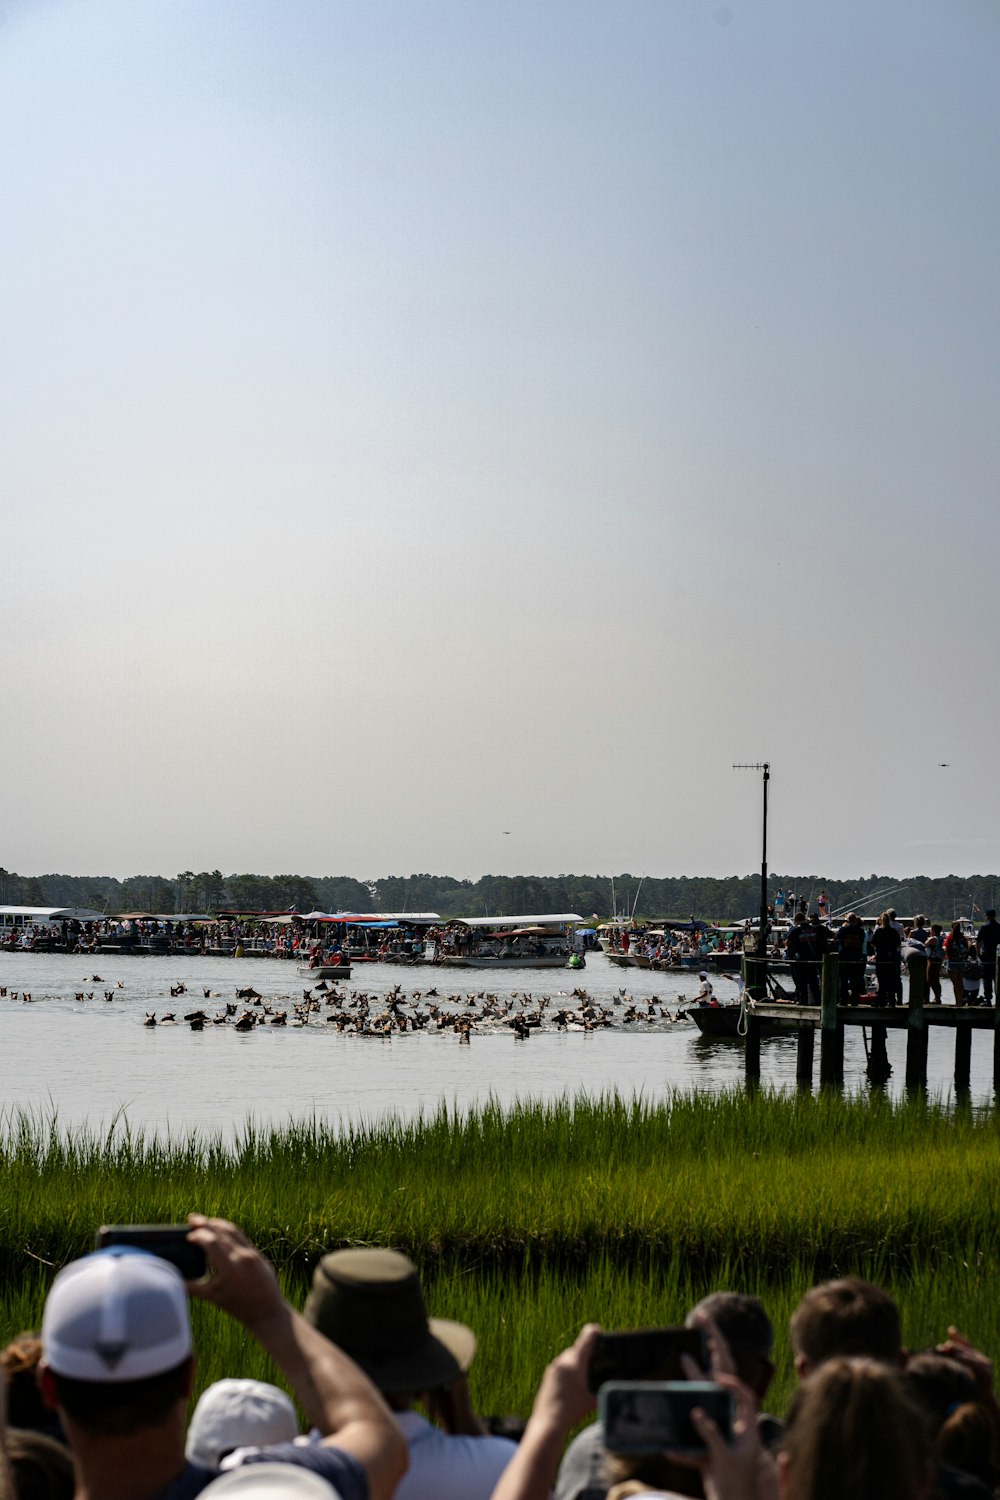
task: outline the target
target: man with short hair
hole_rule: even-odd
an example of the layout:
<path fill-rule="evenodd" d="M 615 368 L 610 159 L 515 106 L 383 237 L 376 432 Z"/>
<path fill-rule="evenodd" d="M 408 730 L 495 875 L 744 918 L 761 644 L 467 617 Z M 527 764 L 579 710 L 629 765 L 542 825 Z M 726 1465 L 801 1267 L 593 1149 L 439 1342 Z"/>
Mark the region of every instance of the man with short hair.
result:
<path fill-rule="evenodd" d="M 840 1003 L 850 1006 L 859 1006 L 864 989 L 866 933 L 857 913 L 851 911 L 837 932 L 836 941 L 839 958 Z"/>
<path fill-rule="evenodd" d="M 829 947 L 830 937 L 828 929 L 820 923 L 818 914 L 814 912 L 806 919 L 798 914 L 787 941 L 788 955 L 793 960 L 792 969 L 796 987 L 796 1001 L 801 1004 L 820 1004 L 820 967 L 822 959 Z"/>
<path fill-rule="evenodd" d="M 884 1289 L 856 1277 L 844 1277 L 815 1286 L 806 1293 L 792 1314 L 790 1330 L 796 1372 L 802 1381 L 827 1359 L 839 1356 L 863 1356 L 900 1366 L 903 1356 L 900 1317 L 896 1304 Z"/>
<path fill-rule="evenodd" d="M 1000 948 L 1000 926 L 994 908 L 986 911 L 986 921 L 979 930 L 977 936 L 977 950 L 982 968 L 983 992 L 983 1004 L 992 1004 L 993 1000 L 998 948 Z"/>
<path fill-rule="evenodd" d="M 324 1436 L 317 1446 L 277 1445 L 240 1454 L 241 1462 L 277 1461 L 310 1470 L 331 1482 L 342 1500 L 389 1500 L 406 1466 L 405 1444 L 377 1390 L 351 1360 L 315 1332 L 282 1298 L 274 1270 L 232 1223 L 192 1214 L 189 1240 L 202 1246 L 213 1275 L 187 1287 L 173 1265 L 145 1251 L 115 1245 L 67 1265 L 56 1277 L 45 1304 L 39 1379 L 44 1400 L 59 1413 L 77 1468 L 76 1500 L 191 1500 L 213 1480 L 216 1471 L 185 1460 L 184 1416 L 193 1381 L 194 1359 L 187 1295 L 212 1302 L 244 1325 L 284 1374 L 306 1414 Z"/>

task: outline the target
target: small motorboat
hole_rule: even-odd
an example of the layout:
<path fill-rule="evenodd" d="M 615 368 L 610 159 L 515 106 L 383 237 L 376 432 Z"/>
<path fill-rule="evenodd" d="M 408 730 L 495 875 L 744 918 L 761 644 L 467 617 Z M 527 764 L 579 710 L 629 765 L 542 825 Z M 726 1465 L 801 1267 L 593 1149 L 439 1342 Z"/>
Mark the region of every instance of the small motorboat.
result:
<path fill-rule="evenodd" d="M 297 971 L 300 976 L 316 979 L 351 979 L 351 964 L 348 960 L 337 964 L 327 963 L 312 965 L 299 965 Z"/>

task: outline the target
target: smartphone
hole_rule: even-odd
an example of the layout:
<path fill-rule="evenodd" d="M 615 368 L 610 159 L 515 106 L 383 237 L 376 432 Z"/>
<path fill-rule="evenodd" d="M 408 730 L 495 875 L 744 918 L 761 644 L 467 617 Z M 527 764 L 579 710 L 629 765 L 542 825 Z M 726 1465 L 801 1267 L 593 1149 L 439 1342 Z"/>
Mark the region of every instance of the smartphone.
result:
<path fill-rule="evenodd" d="M 679 1326 L 671 1326 L 600 1334 L 595 1344 L 588 1375 L 589 1388 L 596 1392 L 609 1381 L 655 1380 L 660 1381 L 684 1381 L 687 1377 L 681 1362 L 682 1354 L 689 1354 L 703 1370 L 707 1364 L 706 1340 L 702 1329 Z"/>
<path fill-rule="evenodd" d="M 694 1455 L 704 1454 L 706 1449 L 691 1421 L 690 1410 L 699 1406 L 715 1423 L 725 1440 L 731 1440 L 734 1405 L 731 1391 L 713 1382 L 611 1382 L 601 1389 L 598 1403 L 604 1446 L 610 1453 L 639 1454 L 669 1451 Z"/>
<path fill-rule="evenodd" d="M 208 1270 L 204 1248 L 187 1240 L 191 1227 L 187 1225 L 105 1225 L 98 1229 L 95 1242 L 97 1250 L 113 1245 L 123 1245 L 150 1252 L 174 1265 L 185 1281 L 197 1281 L 205 1278 Z"/>

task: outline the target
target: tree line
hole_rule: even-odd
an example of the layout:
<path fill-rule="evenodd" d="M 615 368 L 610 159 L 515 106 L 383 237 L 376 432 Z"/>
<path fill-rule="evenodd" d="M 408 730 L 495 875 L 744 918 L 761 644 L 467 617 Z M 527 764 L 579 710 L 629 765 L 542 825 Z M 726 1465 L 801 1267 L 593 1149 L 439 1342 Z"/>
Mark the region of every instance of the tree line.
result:
<path fill-rule="evenodd" d="M 368 881 L 346 876 L 259 875 L 185 870 L 174 876 L 138 875 L 125 878 L 52 874 L 28 877 L 0 868 L 0 904 L 86 907 L 111 914 L 126 912 L 168 914 L 223 911 L 438 911 L 443 917 L 523 915 L 573 911 L 588 919 L 606 920 L 622 913 L 640 920 L 701 918 L 737 922 L 758 912 L 760 876 L 654 878 L 623 873 L 615 876 L 559 875 L 483 876 L 476 881 L 426 874 L 384 877 Z M 769 900 L 781 889 L 806 897 L 811 909 L 825 887 L 833 913 L 855 908 L 867 916 L 891 905 L 902 915 L 924 914 L 931 920 L 952 921 L 957 915 L 976 918 L 996 904 L 1000 877 L 991 875 L 929 877 L 877 875 L 838 881 L 815 875 L 775 875 L 768 882 Z"/>

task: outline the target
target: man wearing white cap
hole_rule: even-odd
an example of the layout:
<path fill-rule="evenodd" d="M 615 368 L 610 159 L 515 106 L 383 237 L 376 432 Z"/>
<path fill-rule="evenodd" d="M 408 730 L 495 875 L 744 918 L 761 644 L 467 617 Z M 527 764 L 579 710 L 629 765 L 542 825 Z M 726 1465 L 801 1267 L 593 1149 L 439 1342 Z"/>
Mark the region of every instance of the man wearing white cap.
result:
<path fill-rule="evenodd" d="M 699 972 L 700 987 L 693 998 L 692 1003 L 701 1006 L 708 1006 L 712 1004 L 713 998 L 713 987 L 709 980 L 707 972 L 703 970 Z"/>
<path fill-rule="evenodd" d="M 174 1266 L 145 1252 L 115 1246 L 72 1263 L 59 1273 L 47 1298 L 42 1327 L 43 1358 L 39 1373 L 43 1397 L 60 1415 L 77 1467 L 76 1500 L 190 1500 L 209 1484 L 217 1471 L 185 1460 L 184 1413 L 192 1382 L 194 1359 L 186 1295 L 209 1300 L 242 1323 L 280 1368 L 322 1441 L 305 1447 L 283 1442 L 242 1455 L 244 1463 L 277 1461 L 313 1471 L 329 1482 L 342 1500 L 389 1500 L 406 1467 L 406 1446 L 381 1396 L 355 1363 L 313 1329 L 283 1299 L 272 1267 L 230 1222 L 192 1215 L 190 1240 L 202 1246 L 213 1275 L 204 1282 L 185 1284 Z"/>

